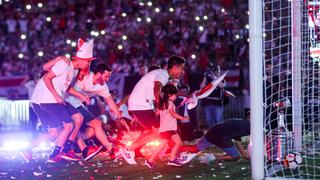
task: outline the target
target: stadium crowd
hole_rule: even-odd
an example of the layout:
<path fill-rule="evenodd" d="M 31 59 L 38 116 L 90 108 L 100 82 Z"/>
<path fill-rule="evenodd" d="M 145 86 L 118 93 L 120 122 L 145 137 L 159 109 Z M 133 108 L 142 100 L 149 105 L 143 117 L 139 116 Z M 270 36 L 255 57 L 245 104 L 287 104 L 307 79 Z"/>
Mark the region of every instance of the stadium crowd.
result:
<path fill-rule="evenodd" d="M 87 1 L 83 0 L 71 1 L 64 1 L 60 0 L 54 1 L 14 1 L 5 0 L 0 7 L 0 61 L 0 76 L 8 76 L 25 75 L 36 72 L 38 77 L 42 73 L 41 66 L 44 62 L 58 55 L 72 56 L 75 52 L 76 40 L 80 37 L 85 38 L 94 38 L 95 44 L 94 53 L 99 59 L 96 63 L 105 62 L 112 66 L 115 72 L 121 72 L 133 74 L 138 72 L 139 64 L 164 64 L 169 56 L 173 54 L 179 55 L 187 59 L 187 73 L 203 72 L 211 61 L 226 69 L 236 65 L 248 69 L 248 9 L 246 1 L 233 1 L 223 0 L 214 2 L 210 1 L 202 1 L 188 0 L 188 2 L 179 0 L 170 1 L 166 0 L 158 1 L 135 1 L 131 0 L 111 1 Z"/>

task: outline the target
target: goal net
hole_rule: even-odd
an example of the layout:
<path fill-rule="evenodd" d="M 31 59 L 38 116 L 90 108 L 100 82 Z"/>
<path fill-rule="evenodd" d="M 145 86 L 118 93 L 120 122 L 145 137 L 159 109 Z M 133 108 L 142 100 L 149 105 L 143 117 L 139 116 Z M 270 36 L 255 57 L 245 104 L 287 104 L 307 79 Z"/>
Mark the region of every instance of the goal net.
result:
<path fill-rule="evenodd" d="M 262 15 L 263 51 L 262 55 L 263 63 L 263 107 L 264 127 L 263 131 L 264 135 L 264 171 L 265 177 L 308 179 L 320 179 L 320 118 L 319 114 L 320 94 L 319 68 L 320 60 L 320 1 L 315 1 L 303 0 L 299 1 L 293 0 L 262 0 Z M 302 158 L 302 162 L 292 162 L 297 164 L 297 167 L 288 165 L 287 154 L 299 152 Z M 293 2 L 300 3 L 295 7 Z"/>

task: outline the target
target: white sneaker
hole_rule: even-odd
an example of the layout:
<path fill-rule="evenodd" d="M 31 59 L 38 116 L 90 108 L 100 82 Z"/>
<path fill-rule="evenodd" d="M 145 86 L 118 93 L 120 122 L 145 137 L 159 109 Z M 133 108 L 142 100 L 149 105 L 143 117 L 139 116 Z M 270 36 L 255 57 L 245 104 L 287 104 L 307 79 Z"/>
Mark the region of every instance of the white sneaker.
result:
<path fill-rule="evenodd" d="M 193 158 L 197 156 L 200 152 L 196 153 L 194 153 L 182 152 L 181 154 L 180 152 L 180 157 L 178 158 L 178 162 L 182 164 L 186 164 L 190 162 Z"/>
<path fill-rule="evenodd" d="M 135 155 L 134 151 L 129 151 L 125 148 L 121 148 L 120 151 L 121 156 L 122 156 L 127 163 L 132 165 L 137 164 L 137 163 L 134 158 L 135 156 Z"/>
<path fill-rule="evenodd" d="M 213 162 L 216 158 L 213 153 L 204 153 L 203 155 L 199 157 L 200 162 L 206 164 Z"/>

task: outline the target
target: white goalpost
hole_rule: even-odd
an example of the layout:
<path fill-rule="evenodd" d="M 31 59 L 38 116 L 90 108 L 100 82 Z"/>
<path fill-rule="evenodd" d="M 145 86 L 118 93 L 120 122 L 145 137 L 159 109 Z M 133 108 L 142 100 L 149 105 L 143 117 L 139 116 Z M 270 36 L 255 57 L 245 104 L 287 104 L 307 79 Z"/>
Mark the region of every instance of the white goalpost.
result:
<path fill-rule="evenodd" d="M 250 63 L 251 139 L 251 156 L 252 178 L 257 180 L 264 179 L 320 179 L 320 56 L 320 0 L 250 0 L 249 5 L 249 31 Z"/>
<path fill-rule="evenodd" d="M 303 117 L 302 116 L 302 109 L 301 80 L 302 82 L 301 75 L 301 38 L 301 7 L 300 2 L 302 1 L 297 0 L 293 0 L 291 4 L 292 24 L 291 28 L 292 36 L 292 55 L 291 59 L 292 65 L 292 112 L 294 140 L 294 150 L 300 152 L 302 147 L 302 125 L 301 121 Z"/>
<path fill-rule="evenodd" d="M 249 3 L 249 41 L 249 56 L 250 62 L 249 66 L 250 78 L 250 103 L 251 115 L 250 119 L 251 127 L 251 139 L 252 143 L 251 158 L 252 175 L 253 179 L 263 179 L 264 175 L 264 168 L 263 141 L 264 141 L 262 128 L 263 129 L 263 83 L 262 55 L 262 11 L 261 7 L 262 1 L 260 0 L 250 0 Z M 251 103 L 255 101 L 255 104 Z"/>

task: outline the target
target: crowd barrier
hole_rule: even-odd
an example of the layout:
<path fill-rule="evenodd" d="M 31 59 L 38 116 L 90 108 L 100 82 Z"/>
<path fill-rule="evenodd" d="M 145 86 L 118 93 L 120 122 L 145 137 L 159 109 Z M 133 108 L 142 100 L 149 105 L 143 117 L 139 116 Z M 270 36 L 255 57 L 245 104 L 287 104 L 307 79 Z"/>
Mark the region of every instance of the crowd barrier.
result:
<path fill-rule="evenodd" d="M 244 96 L 237 96 L 239 97 L 230 98 L 230 100 L 229 104 L 224 107 L 224 117 L 225 119 L 236 118 L 243 118 L 244 116 Z"/>
<path fill-rule="evenodd" d="M 21 125 L 28 124 L 29 122 L 29 100 L 0 100 L 0 124 L 4 127 L 20 127 Z"/>

